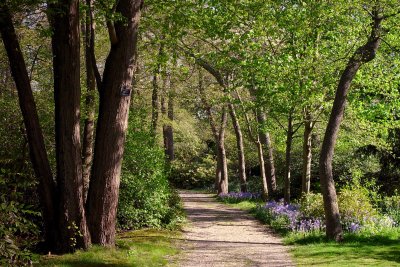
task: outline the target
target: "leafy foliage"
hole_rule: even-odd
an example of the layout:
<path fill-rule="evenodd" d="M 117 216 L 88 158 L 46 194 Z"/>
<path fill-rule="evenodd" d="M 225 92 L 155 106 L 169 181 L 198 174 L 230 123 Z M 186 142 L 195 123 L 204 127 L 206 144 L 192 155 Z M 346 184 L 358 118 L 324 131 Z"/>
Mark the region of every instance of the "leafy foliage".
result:
<path fill-rule="evenodd" d="M 35 187 L 35 182 L 29 181 L 29 177 L 18 176 L 17 181 L 12 178 L 16 178 L 15 174 L 9 172 L 2 168 L 0 171 L 0 265 L 13 266 L 21 266 L 29 263 L 31 254 L 28 249 L 38 242 L 39 228 L 37 224 L 40 220 L 40 213 L 37 209 L 37 205 L 33 206 L 25 199 L 29 198 L 26 194 L 32 186 Z"/>
<path fill-rule="evenodd" d="M 136 229 L 146 227 L 163 227 L 176 225 L 182 217 L 180 201 L 175 192 L 170 187 L 167 178 L 168 172 L 163 151 L 155 144 L 149 132 L 145 130 L 140 118 L 140 112 L 130 116 L 130 130 L 127 137 L 124 162 L 120 188 L 120 194 L 118 210 L 118 221 L 120 229 Z"/>

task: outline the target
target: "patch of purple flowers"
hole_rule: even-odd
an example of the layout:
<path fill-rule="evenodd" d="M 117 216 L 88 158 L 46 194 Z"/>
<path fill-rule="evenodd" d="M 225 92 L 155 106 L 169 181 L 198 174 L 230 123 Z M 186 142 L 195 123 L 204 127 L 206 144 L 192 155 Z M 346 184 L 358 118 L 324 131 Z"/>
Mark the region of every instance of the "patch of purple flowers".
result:
<path fill-rule="evenodd" d="M 266 205 L 262 208 L 267 209 L 268 209 L 272 216 L 275 217 L 285 217 L 287 218 L 289 223 L 288 227 L 293 230 L 295 230 L 298 219 L 301 215 L 298 209 L 298 205 L 288 204 L 284 204 L 283 201 L 275 202 L 277 201 L 271 201 L 266 203 Z"/>
<path fill-rule="evenodd" d="M 244 200 L 254 200 L 262 198 L 260 193 L 242 192 L 230 192 L 226 194 L 219 194 L 218 197 L 223 200 L 228 200 L 238 202 Z"/>
<path fill-rule="evenodd" d="M 294 204 L 285 204 L 282 200 L 278 202 L 274 201 L 270 201 L 260 208 L 264 209 L 270 215 L 272 220 L 278 220 L 283 218 L 287 223 L 286 225 L 280 225 L 289 230 L 302 232 L 317 231 L 322 230 L 325 226 L 323 220 L 320 218 L 306 218 L 299 209 L 299 206 Z"/>
<path fill-rule="evenodd" d="M 302 219 L 298 221 L 296 231 L 305 232 L 316 231 L 320 231 L 324 229 L 325 227 L 324 221 L 320 219 L 316 218 L 311 218 L 313 219 Z"/>
<path fill-rule="evenodd" d="M 361 229 L 361 228 L 360 224 L 352 222 L 349 226 L 348 229 L 348 231 L 352 233 L 357 232 Z"/>

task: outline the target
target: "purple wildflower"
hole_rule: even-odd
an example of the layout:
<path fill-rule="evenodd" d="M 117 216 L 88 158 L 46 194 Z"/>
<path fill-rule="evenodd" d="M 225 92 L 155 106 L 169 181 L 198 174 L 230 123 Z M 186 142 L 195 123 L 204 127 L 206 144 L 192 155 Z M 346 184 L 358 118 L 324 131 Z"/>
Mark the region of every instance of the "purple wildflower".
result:
<path fill-rule="evenodd" d="M 259 199 L 261 196 L 262 195 L 258 193 L 244 192 L 230 192 L 226 194 L 219 194 L 218 197 L 223 200 L 238 201 L 246 200 Z"/>

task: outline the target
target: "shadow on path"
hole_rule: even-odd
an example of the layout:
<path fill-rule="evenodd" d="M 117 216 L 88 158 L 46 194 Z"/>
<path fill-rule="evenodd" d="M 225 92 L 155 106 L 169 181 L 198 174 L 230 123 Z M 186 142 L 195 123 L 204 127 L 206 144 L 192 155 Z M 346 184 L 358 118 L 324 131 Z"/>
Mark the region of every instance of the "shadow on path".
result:
<path fill-rule="evenodd" d="M 283 246 L 281 239 L 265 226 L 258 222 L 244 211 L 232 208 L 217 202 L 212 194 L 207 194 L 188 191 L 181 191 L 180 195 L 183 201 L 185 210 L 188 217 L 189 223 L 184 229 L 184 235 L 182 239 L 182 248 L 185 252 L 182 256 L 179 262 L 179 266 L 203 267 L 204 266 L 219 266 L 224 267 L 235 266 L 294 266 L 285 246 Z"/>

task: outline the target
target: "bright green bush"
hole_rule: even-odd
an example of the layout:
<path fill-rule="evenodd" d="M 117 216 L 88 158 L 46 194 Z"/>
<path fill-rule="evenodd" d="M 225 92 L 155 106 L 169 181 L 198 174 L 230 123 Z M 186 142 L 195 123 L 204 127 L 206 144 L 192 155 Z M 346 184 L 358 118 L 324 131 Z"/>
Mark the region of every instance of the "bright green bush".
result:
<path fill-rule="evenodd" d="M 213 184 L 215 175 L 215 164 L 214 160 L 211 155 L 208 154 L 203 157 L 193 161 L 189 162 L 184 161 L 180 160 L 174 161 L 171 166 L 171 173 L 170 180 L 176 187 L 181 188 L 203 188 Z"/>
<path fill-rule="evenodd" d="M 368 195 L 368 191 L 366 188 L 359 186 L 352 187 L 346 187 L 342 188 L 338 196 L 339 208 L 343 220 L 354 220 L 360 222 L 362 222 L 378 216 L 378 211 L 374 208 Z"/>
<path fill-rule="evenodd" d="M 170 187 L 168 180 L 168 173 L 163 150 L 153 142 L 153 138 L 149 132 L 139 127 L 141 123 L 136 116 L 132 116 L 131 126 L 127 137 L 120 189 L 118 211 L 118 224 L 121 229 L 136 229 L 146 227 L 164 227 L 179 222 L 181 215 L 179 199 Z"/>
<path fill-rule="evenodd" d="M 305 217 L 310 218 L 322 218 L 324 217 L 324 213 L 323 200 L 322 194 L 318 193 L 311 193 L 307 194 L 304 194 L 301 199 L 300 202 L 300 210 L 304 215 Z"/>

